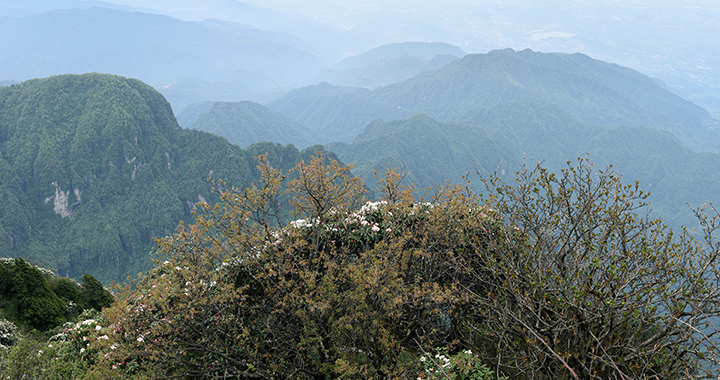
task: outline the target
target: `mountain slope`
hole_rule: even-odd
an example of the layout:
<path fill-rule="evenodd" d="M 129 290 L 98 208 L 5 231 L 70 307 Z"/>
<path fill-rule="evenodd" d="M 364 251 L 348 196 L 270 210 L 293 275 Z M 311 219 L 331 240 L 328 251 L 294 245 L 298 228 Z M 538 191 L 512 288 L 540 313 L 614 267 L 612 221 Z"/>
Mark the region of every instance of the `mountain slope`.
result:
<path fill-rule="evenodd" d="M 404 56 L 390 60 L 374 62 L 362 68 L 351 68 L 340 71 L 328 70 L 321 72 L 318 76 L 318 80 L 338 85 L 355 87 L 376 88 L 395 83 L 408 79 L 421 72 L 435 70 L 460 58 L 449 54 L 440 55 L 439 54 L 428 60 L 413 56 Z"/>
<path fill-rule="evenodd" d="M 419 189 L 435 186 L 449 180 L 455 183 L 461 183 L 468 170 L 472 171 L 474 164 L 481 172 L 491 173 L 497 169 L 504 174 L 518 169 L 518 163 L 509 151 L 492 140 L 481 129 L 458 123 L 440 123 L 425 115 L 417 115 L 407 120 L 397 120 L 389 122 L 378 120 L 368 125 L 364 132 L 358 136 L 352 144 L 340 143 L 327 144 L 327 148 L 336 153 L 343 161 L 356 164 L 355 173 L 364 178 L 370 188 L 376 182 L 374 178 L 375 170 L 382 174 L 388 166 L 411 172 L 406 178 L 407 183 L 415 183 Z"/>
<path fill-rule="evenodd" d="M 244 148 L 251 144 L 263 141 L 268 141 L 285 144 L 291 144 L 304 148 L 318 143 L 319 139 L 315 133 L 304 126 L 278 113 L 271 111 L 264 106 L 250 101 L 243 102 L 217 102 L 207 111 L 201 115 L 193 124 L 192 128 L 212 133 L 227 138 L 229 142 Z"/>
<path fill-rule="evenodd" d="M 346 116 L 337 139 L 348 141 L 347 136 L 360 133 L 368 121 L 365 114 L 357 111 L 369 104 L 376 104 L 372 117 L 387 119 L 406 118 L 417 113 L 424 113 L 441 121 L 461 120 L 476 107 L 490 108 L 506 102 L 517 102 L 541 105 L 553 104 L 581 122 L 615 128 L 622 125 L 645 126 L 670 132 L 692 149 L 700 151 L 720 151 L 720 133 L 716 128 L 716 123 L 705 110 L 680 98 L 661 87 L 654 81 L 634 71 L 591 59 L 585 55 L 545 54 L 507 49 L 483 54 L 468 55 L 437 70 L 421 73 L 408 80 L 364 93 L 355 93 L 357 98 L 350 104 L 339 91 L 316 88 L 312 91 L 298 89 L 268 104 L 269 108 L 282 113 L 322 133 L 329 133 L 326 122 L 332 119 L 338 104 L 342 104 Z M 312 119 L 307 117 L 306 109 L 299 104 L 314 104 Z M 295 102 L 301 93 L 305 102 Z M 307 97 L 312 92 L 316 97 Z"/>
<path fill-rule="evenodd" d="M 444 43 L 405 42 L 403 43 L 398 43 L 383 45 L 358 55 L 346 58 L 336 64 L 333 68 L 335 70 L 344 70 L 352 68 L 362 68 L 379 61 L 392 61 L 404 57 L 415 57 L 427 61 L 438 55 L 452 55 L 458 57 L 463 57 L 466 53 L 456 46 Z"/>
<path fill-rule="evenodd" d="M 102 281 L 120 280 L 147 267 L 154 236 L 161 236 L 174 231 L 180 221 L 188 218 L 196 201 L 215 199 L 207 177 L 221 178 L 239 187 L 258 177 L 254 161 L 249 153 L 219 137 L 197 130 L 184 130 L 178 126 L 167 101 L 151 87 L 137 80 L 102 74 L 62 75 L 0 88 L 0 194 L 3 198 L 0 225 L 0 256 L 23 256 L 70 277 L 80 277 L 84 272 L 92 273 Z"/>
<path fill-rule="evenodd" d="M 372 123 L 351 143 L 328 143 L 327 148 L 335 151 L 342 160 L 357 165 L 355 171 L 370 184 L 374 183 L 373 172 L 377 168 L 381 173 L 388 165 L 408 171 L 407 182 L 413 182 L 422 187 L 431 186 L 448 180 L 455 183 L 463 181 L 463 175 L 477 171 L 485 177 L 497 171 L 498 176 L 511 180 L 523 161 L 530 167 L 541 160 L 548 170 L 558 171 L 567 167 L 567 162 L 588 156 L 597 169 L 604 169 L 610 164 L 629 184 L 638 181 L 642 190 L 651 193 L 649 200 L 654 213 L 662 215 L 665 222 L 676 228 L 682 224 L 693 226 L 698 224 L 688 206 L 697 207 L 706 202 L 720 201 L 715 190 L 720 186 L 720 155 L 715 153 L 696 153 L 683 146 L 678 139 L 667 132 L 645 127 L 626 127 L 610 128 L 586 124 L 553 105 L 541 105 L 517 103 L 504 103 L 488 109 L 477 109 L 466 116 L 474 125 L 452 122 L 442 123 L 423 115 L 417 115 L 409 119 L 386 122 L 380 120 Z M 471 174 L 468 178 L 475 189 L 483 189 L 478 176 Z"/>
<path fill-rule="evenodd" d="M 268 103 L 267 107 L 307 126 L 312 130 L 319 134 L 323 142 L 340 141 L 351 142 L 364 126 L 376 119 L 385 118 L 396 113 L 392 111 L 392 106 L 375 101 L 369 97 L 370 91 L 366 89 L 334 86 L 324 82 L 314 86 L 308 86 L 292 91 L 279 99 Z M 411 112 L 394 118 L 411 117 Z"/>

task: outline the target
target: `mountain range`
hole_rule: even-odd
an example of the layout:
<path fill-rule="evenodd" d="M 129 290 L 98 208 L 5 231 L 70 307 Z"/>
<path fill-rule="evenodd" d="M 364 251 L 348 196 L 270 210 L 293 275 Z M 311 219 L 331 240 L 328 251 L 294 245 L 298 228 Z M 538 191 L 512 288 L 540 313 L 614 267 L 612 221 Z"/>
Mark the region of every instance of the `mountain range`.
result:
<path fill-rule="evenodd" d="M 716 128 L 717 122 L 703 109 L 663 88 L 655 81 L 632 70 L 592 59 L 582 54 L 546 54 L 526 50 L 518 52 L 508 49 L 481 54 L 470 54 L 439 69 L 421 73 L 405 81 L 372 90 L 342 87 L 322 84 L 300 88 L 266 104 L 269 108 L 292 118 L 317 131 L 325 141 L 351 141 L 370 121 L 381 118 L 386 120 L 403 119 L 419 113 L 424 113 L 440 121 L 467 120 L 473 112 L 507 102 L 521 102 L 537 104 L 554 104 L 565 110 L 574 118 L 585 123 L 615 128 L 622 125 L 637 126 L 641 125 L 670 132 L 692 149 L 702 151 L 720 151 L 720 133 Z"/>
<path fill-rule="evenodd" d="M 90 8 L 62 10 L 0 18 L 0 48 L 13 53 L 0 58 L 3 79 L 0 90 L 0 196 L 5 200 L 0 210 L 0 252 L 6 256 L 21 256 L 75 279 L 89 271 L 105 283 L 148 268 L 154 237 L 164 236 L 191 217 L 195 202 L 217 200 L 208 178 L 221 178 L 238 187 L 258 180 L 253 157 L 269 151 L 274 166 L 286 169 L 324 145 L 330 155 L 357 166 L 353 169 L 372 189 L 375 173 L 390 166 L 409 171 L 405 180 L 423 187 L 468 179 L 473 187 L 481 186 L 479 175 L 495 173 L 510 181 L 523 164 L 541 161 L 552 170 L 561 170 L 578 157 L 589 156 L 598 168 L 612 164 L 629 183 L 638 180 L 643 190 L 651 192 L 652 209 L 673 226 L 694 223 L 687 207 L 713 201 L 720 183 L 718 122 L 708 112 L 675 93 L 668 85 L 633 70 L 583 55 L 506 49 L 471 55 L 450 44 L 411 42 L 385 45 L 333 63 L 311 42 L 280 30 L 260 30 L 245 24 L 209 19 L 191 22 L 125 9 Z M 93 74 L 49 76 L 58 72 L 83 73 L 90 70 L 123 75 Z M 239 13 L 250 10 L 265 14 L 247 4 L 234 4 Z"/>

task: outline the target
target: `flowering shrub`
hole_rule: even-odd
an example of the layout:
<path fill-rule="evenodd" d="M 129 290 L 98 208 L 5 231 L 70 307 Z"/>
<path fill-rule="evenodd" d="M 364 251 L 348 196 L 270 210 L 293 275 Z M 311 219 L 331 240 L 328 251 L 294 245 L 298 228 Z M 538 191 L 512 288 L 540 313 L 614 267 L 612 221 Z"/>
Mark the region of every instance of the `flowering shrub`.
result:
<path fill-rule="evenodd" d="M 459 352 L 454 355 L 449 355 L 445 349 L 436 349 L 434 355 L 430 353 L 424 353 L 419 360 L 424 371 L 418 375 L 417 380 L 437 380 L 441 379 L 456 380 L 486 380 L 498 378 L 494 372 L 488 367 L 484 365 L 479 357 L 473 354 L 472 350 L 467 349 Z M 498 379 L 506 379 L 502 377 Z"/>
<path fill-rule="evenodd" d="M 16 344 L 20 338 L 17 326 L 13 323 L 4 319 L 0 319 L 0 348 L 5 349 Z"/>
<path fill-rule="evenodd" d="M 200 203 L 195 223 L 160 241 L 158 252 L 163 261 L 128 287 L 117 302 L 103 313 L 107 320 L 110 349 L 97 353 L 119 377 L 144 376 L 162 378 L 357 378 L 484 379 L 503 376 L 521 379 L 576 378 L 676 378 L 719 366 L 711 320 L 720 315 L 720 248 L 711 233 L 720 229 L 720 216 L 709 219 L 697 211 L 707 233 L 707 250 L 684 233 L 676 242 L 658 220 L 643 219 L 633 213 L 644 198 L 637 188 L 623 185 L 611 172 L 594 173 L 589 166 L 572 167 L 556 176 L 541 168 L 520 172 L 517 186 L 510 186 L 493 177 L 486 183 L 491 196 L 484 200 L 467 188 L 452 186 L 438 188 L 431 199 L 415 201 L 412 189 L 400 186 L 401 176 L 390 170 L 380 182 L 380 202 L 364 202 L 362 185 L 347 175 L 349 168 L 317 158 L 307 165 L 300 162 L 287 185 L 296 220 L 288 223 L 278 210 L 284 174 L 261 163 L 263 184 L 221 192 L 222 202 L 214 206 Z M 419 347 L 467 348 L 452 355 L 441 350 L 428 357 Z"/>
<path fill-rule="evenodd" d="M 416 366 L 403 358 L 416 350 L 415 340 L 426 346 L 438 346 L 449 340 L 462 338 L 457 327 L 472 302 L 471 292 L 457 292 L 457 281 L 469 281 L 474 240 L 503 236 L 501 225 L 486 208 L 454 186 L 442 190 L 426 202 L 415 202 L 410 190 L 396 188 L 398 177 L 391 176 L 386 180 L 394 193 L 377 202 L 366 202 L 362 199 L 363 189 L 357 181 L 346 176 L 347 168 L 334 163 L 324 166 L 319 159 L 304 167 L 300 165 L 297 176 L 287 185 L 295 195 L 292 202 L 300 220 L 276 224 L 264 219 L 278 208 L 272 201 L 278 193 L 282 174 L 262 165 L 265 187 L 228 191 L 221 195 L 224 202 L 214 208 L 203 204 L 196 223 L 159 242 L 163 259 L 122 296 L 120 301 L 106 312 L 112 332 L 110 340 L 119 347 L 111 351 L 108 359 L 118 370 L 129 370 L 125 363 L 137 363 L 141 371 L 155 376 L 202 377 L 224 376 L 247 377 L 309 378 L 321 376 L 367 377 L 413 376 Z"/>
<path fill-rule="evenodd" d="M 95 312 L 86 312 L 80 315 L 81 320 L 76 323 L 68 322 L 52 331 L 52 335 L 46 341 L 38 340 L 37 337 L 29 336 L 0 354 L 0 379 L 73 379 L 78 378 L 87 379 L 89 369 L 99 362 L 104 360 L 108 351 L 112 350 L 109 341 L 109 330 L 101 324 L 101 317 Z M 109 378 L 104 374 L 98 378 Z"/>

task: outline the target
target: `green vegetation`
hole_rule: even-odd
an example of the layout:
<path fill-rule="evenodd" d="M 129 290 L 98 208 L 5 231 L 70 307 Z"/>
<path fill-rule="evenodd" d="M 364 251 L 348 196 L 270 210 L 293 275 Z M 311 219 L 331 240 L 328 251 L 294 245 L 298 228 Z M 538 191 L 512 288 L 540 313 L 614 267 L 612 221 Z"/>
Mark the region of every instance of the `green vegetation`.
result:
<path fill-rule="evenodd" d="M 352 144 L 332 143 L 327 145 L 328 149 L 337 153 L 344 161 L 358 164 L 353 172 L 368 182 L 374 178 L 375 171 L 382 172 L 388 167 L 401 167 L 409 172 L 405 180 L 408 184 L 413 183 L 421 189 L 450 181 L 454 183 L 463 183 L 463 178 L 474 165 L 483 173 L 492 173 L 497 169 L 510 174 L 519 168 L 518 161 L 510 151 L 491 139 L 482 129 L 459 123 L 440 123 L 425 115 L 418 115 L 406 120 L 398 120 L 390 122 L 379 120 L 369 124 L 363 133 L 358 136 Z"/>
<path fill-rule="evenodd" d="M 27 81 L 18 85 L 0 88 L 0 195 L 3 201 L 0 207 L 0 256 L 22 256 L 69 277 L 80 279 L 84 273 L 92 273 L 103 282 L 120 281 L 150 267 L 149 251 L 155 246 L 154 239 L 174 232 L 180 221 L 188 219 L 195 204 L 201 200 L 216 201 L 209 178 L 222 178 L 232 185 L 241 186 L 257 180 L 258 173 L 251 164 L 253 154 L 228 143 L 225 139 L 201 131 L 180 129 L 169 105 L 157 91 L 137 80 L 101 74 L 59 76 Z M 264 143 L 260 149 L 278 150 L 280 157 L 298 157 L 302 155 L 294 146 L 281 147 Z M 308 158 L 315 149 L 311 148 L 305 153 Z M 280 164 L 292 166 L 294 161 Z"/>
<path fill-rule="evenodd" d="M 100 282 L 91 275 L 86 273 L 81 284 L 72 279 L 55 275 L 49 270 L 31 265 L 21 258 L 11 259 L 3 258 L 0 262 L 0 305 L 1 315 L 24 329 L 33 329 L 44 331 L 59 326 L 67 321 L 76 319 L 83 310 L 92 309 L 99 311 L 111 305 L 114 300 L 113 296 L 104 288 Z"/>
<path fill-rule="evenodd" d="M 160 241 L 156 266 L 125 287 L 115 303 L 98 315 L 58 329 L 56 339 L 6 350 L 0 364 L 9 373 L 38 373 L 64 365 L 67 378 L 119 378 L 368 379 L 389 378 L 458 379 L 701 378 L 719 362 L 712 320 L 720 315 L 720 252 L 713 236 L 720 227 L 720 216 L 712 209 L 696 209 L 707 240 L 704 246 L 683 231 L 670 231 L 660 220 L 641 216 L 647 196 L 636 186 L 625 186 L 611 170 L 597 171 L 583 158 L 556 175 L 542 167 L 522 168 L 515 185 L 507 185 L 496 176 L 485 177 L 486 197 L 462 186 L 438 187 L 431 198 L 415 200 L 413 187 L 402 187 L 403 174 L 390 169 L 378 183 L 379 202 L 364 202 L 365 187 L 358 178 L 349 176 L 349 168 L 319 155 L 287 172 L 272 168 L 261 155 L 259 167 L 263 181 L 243 189 L 223 189 L 218 206 L 200 203 L 195 223 Z M 280 206 L 283 193 L 290 197 L 291 211 Z M 32 362 L 12 360 L 20 354 L 30 355 Z M 299 219 L 283 222 L 288 213 Z"/>
<path fill-rule="evenodd" d="M 375 170 L 383 171 L 388 165 L 410 171 L 405 181 L 416 184 L 420 188 L 431 187 L 449 180 L 453 183 L 463 183 L 465 174 L 476 170 L 485 175 L 498 171 L 498 176 L 510 180 L 523 162 L 540 162 L 550 170 L 558 171 L 565 167 L 568 157 L 589 155 L 599 165 L 611 165 L 626 178 L 638 181 L 643 190 L 650 192 L 651 211 L 656 215 L 662 215 L 665 222 L 674 227 L 698 225 L 688 205 L 697 206 L 706 202 L 719 201 L 714 190 L 720 186 L 720 155 L 713 153 L 696 153 L 685 147 L 673 136 L 666 132 L 644 127 L 620 127 L 612 129 L 585 124 L 554 105 L 509 102 L 490 108 L 477 108 L 468 113 L 463 120 L 464 124 L 454 122 L 440 123 L 424 115 L 390 122 L 376 121 L 368 125 L 352 144 L 340 143 L 327 144 L 327 148 L 337 153 L 343 161 L 356 164 L 355 173 L 368 181 L 372 180 Z M 477 179 L 470 177 L 470 185 L 476 188 L 481 185 Z"/>

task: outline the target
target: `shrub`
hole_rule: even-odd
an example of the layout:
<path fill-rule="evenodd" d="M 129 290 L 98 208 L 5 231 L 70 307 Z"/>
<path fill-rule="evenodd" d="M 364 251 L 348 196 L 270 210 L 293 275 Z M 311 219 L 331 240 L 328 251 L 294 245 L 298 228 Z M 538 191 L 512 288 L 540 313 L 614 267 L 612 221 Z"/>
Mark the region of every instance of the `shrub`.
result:
<path fill-rule="evenodd" d="M 160 240 L 157 266 L 126 287 L 116 304 L 104 311 L 114 349 L 106 353 L 118 376 L 140 375 L 193 378 L 408 378 L 425 377 L 467 379 L 510 377 L 521 379 L 574 378 L 674 378 L 701 375 L 717 358 L 712 321 L 720 311 L 718 248 L 712 237 L 719 221 L 696 211 L 706 230 L 707 246 L 703 247 L 683 231 L 678 235 L 665 228 L 660 221 L 636 215 L 646 197 L 636 186 L 625 186 L 612 171 L 596 171 L 584 160 L 555 176 L 540 167 L 519 172 L 517 185 L 509 186 L 492 177 L 485 181 L 489 195 L 483 198 L 465 186 L 440 186 L 429 199 L 417 201 L 412 196 L 414 189 L 401 186 L 403 176 L 389 170 L 380 182 L 380 201 L 363 202 L 364 187 L 347 173 L 350 169 L 316 156 L 309 164 L 299 163 L 289 177 L 265 164 L 260 156 L 261 184 L 221 192 L 221 204 L 200 204 L 195 225 L 182 226 L 176 234 Z M 450 372 L 436 372 L 427 365 L 426 346 L 448 360 Z M 282 184 L 286 183 L 296 220 L 286 223 L 279 201 Z"/>

